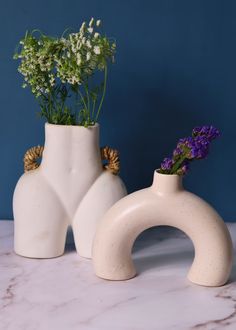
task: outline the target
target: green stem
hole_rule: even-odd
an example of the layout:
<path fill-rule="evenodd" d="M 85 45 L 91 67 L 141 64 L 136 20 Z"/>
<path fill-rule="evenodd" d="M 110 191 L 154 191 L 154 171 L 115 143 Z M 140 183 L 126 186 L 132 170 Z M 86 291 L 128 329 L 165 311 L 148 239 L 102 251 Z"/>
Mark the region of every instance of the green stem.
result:
<path fill-rule="evenodd" d="M 106 91 L 107 79 L 107 65 L 105 65 L 104 74 L 104 84 L 102 97 L 100 102 L 98 110 L 96 115 L 95 122 L 97 122 L 100 112 L 104 99 Z"/>
<path fill-rule="evenodd" d="M 78 86 L 76 90 L 72 90 L 75 94 L 75 101 L 76 99 L 75 106 L 76 104 L 75 110 L 75 114 L 76 120 L 78 120 L 79 114 L 77 111 L 78 103 L 79 103 L 78 94 Z"/>
<path fill-rule="evenodd" d="M 91 119 L 94 120 L 94 115 L 96 102 L 97 101 L 93 100 L 93 104 L 92 111 Z"/>
<path fill-rule="evenodd" d="M 79 90 L 80 89 L 77 90 L 81 98 L 83 103 L 86 110 L 87 111 L 88 111 L 86 103 L 82 94 Z"/>
<path fill-rule="evenodd" d="M 51 123 L 51 104 L 50 93 L 48 96 L 48 102 L 47 103 L 49 104 L 46 105 L 47 109 L 48 117 L 48 122 Z"/>
<path fill-rule="evenodd" d="M 65 104 L 66 100 L 66 96 L 63 95 L 60 99 L 60 113 L 62 114 L 64 111 Z M 67 91 L 67 89 L 65 90 Z M 67 96 L 67 92 L 66 93 Z"/>
<path fill-rule="evenodd" d="M 86 92 L 87 100 L 87 106 L 88 120 L 90 123 L 90 98 L 88 90 L 88 84 L 87 81 L 84 87 Z"/>
<path fill-rule="evenodd" d="M 53 107 L 54 99 L 54 91 L 50 91 L 49 94 L 48 98 L 49 102 L 49 121 L 52 122 Z"/>
<path fill-rule="evenodd" d="M 175 174 L 177 170 L 178 170 L 180 166 L 186 158 L 186 157 L 184 154 L 181 158 L 180 156 L 180 159 L 175 163 L 170 172 L 170 174 Z"/>

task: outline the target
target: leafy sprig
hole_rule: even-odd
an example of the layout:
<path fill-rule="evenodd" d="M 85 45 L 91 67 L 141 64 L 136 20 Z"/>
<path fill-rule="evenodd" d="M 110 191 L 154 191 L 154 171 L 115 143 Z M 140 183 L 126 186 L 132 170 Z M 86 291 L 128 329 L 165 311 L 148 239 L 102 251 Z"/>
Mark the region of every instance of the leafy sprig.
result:
<path fill-rule="evenodd" d="M 98 120 L 106 93 L 107 79 L 108 63 L 114 61 L 116 46 L 114 41 L 101 34 L 100 28 L 101 22 L 100 20 L 95 21 L 93 17 L 88 24 L 85 21 L 81 26 L 79 32 L 66 32 L 59 38 L 48 36 L 37 30 L 26 32 L 25 37 L 21 40 L 17 49 L 14 55 L 14 59 L 20 59 L 20 64 L 18 70 L 24 77 L 23 88 L 30 87 L 33 93 L 38 100 L 41 110 L 41 116 L 45 118 L 49 123 L 65 125 L 81 125 L 85 126 L 94 125 Z M 94 86 L 94 76 L 98 71 L 103 72 L 104 76 L 102 83 Z"/>

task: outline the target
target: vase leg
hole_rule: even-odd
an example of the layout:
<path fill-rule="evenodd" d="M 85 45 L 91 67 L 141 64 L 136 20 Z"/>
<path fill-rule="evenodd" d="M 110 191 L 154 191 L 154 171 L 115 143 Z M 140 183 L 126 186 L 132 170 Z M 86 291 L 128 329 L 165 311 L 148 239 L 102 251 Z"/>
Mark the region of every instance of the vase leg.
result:
<path fill-rule="evenodd" d="M 64 253 L 65 243 L 68 224 L 67 216 L 62 203 L 39 170 L 38 170 L 24 174 L 19 181 L 15 190 L 13 203 L 14 219 L 14 248 L 16 253 L 22 256 L 33 258 L 51 258 L 59 256 Z"/>
<path fill-rule="evenodd" d="M 97 227 L 106 211 L 116 202 L 127 194 L 126 189 L 122 181 L 119 177 L 114 175 L 107 171 L 104 171 L 97 179 L 84 197 L 80 204 L 74 217 L 72 226 L 73 230 L 76 248 L 80 256 L 87 258 L 92 258 L 92 247 L 93 241 Z"/>

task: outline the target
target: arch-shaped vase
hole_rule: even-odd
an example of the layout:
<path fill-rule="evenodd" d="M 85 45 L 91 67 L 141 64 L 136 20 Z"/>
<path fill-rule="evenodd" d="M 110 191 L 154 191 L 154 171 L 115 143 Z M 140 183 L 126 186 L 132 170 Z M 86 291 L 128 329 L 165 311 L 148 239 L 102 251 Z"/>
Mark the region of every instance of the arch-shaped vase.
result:
<path fill-rule="evenodd" d="M 105 215 L 98 228 L 93 245 L 93 261 L 96 275 L 102 278 L 112 280 L 126 280 L 136 276 L 136 270 L 133 263 L 131 253 L 132 247 L 137 236 L 145 230 L 155 226 L 165 225 L 175 227 L 186 233 L 192 241 L 195 249 L 195 256 L 192 265 L 188 274 L 188 279 L 192 282 L 200 285 L 209 286 L 221 286 L 228 280 L 232 265 L 232 241 L 228 230 L 225 224 L 217 212 L 207 203 L 202 199 L 184 189 L 182 183 L 182 177 L 178 175 L 167 175 L 161 174 L 155 171 L 153 183 L 151 187 L 133 193 L 125 197 L 112 206 Z"/>

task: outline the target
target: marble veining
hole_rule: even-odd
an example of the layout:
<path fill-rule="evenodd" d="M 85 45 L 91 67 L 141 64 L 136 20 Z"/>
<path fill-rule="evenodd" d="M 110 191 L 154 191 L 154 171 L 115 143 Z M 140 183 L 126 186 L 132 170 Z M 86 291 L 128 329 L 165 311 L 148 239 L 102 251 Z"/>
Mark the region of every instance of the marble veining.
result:
<path fill-rule="evenodd" d="M 236 330 L 236 263 L 234 262 L 232 274 L 228 284 L 218 288 L 210 288 L 198 286 L 191 283 L 185 278 L 191 264 L 194 253 L 191 241 L 181 232 L 164 228 L 158 228 L 145 232 L 139 237 L 134 246 L 133 257 L 139 276 L 128 281 L 118 282 L 107 281 L 97 278 L 94 274 L 91 261 L 80 257 L 76 254 L 71 234 L 69 232 L 65 254 L 60 258 L 40 260 L 24 258 L 16 255 L 13 251 L 13 223 L 9 221 L 0 221 L 0 330 L 83 330 L 88 329 L 95 330 L 161 330 L 170 329 L 185 330 L 189 329 Z M 229 228 L 233 239 L 234 247 L 236 246 L 236 224 L 230 224 Z"/>

